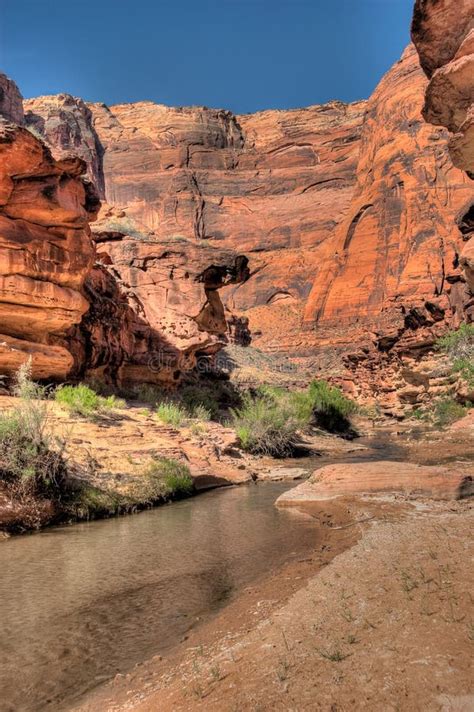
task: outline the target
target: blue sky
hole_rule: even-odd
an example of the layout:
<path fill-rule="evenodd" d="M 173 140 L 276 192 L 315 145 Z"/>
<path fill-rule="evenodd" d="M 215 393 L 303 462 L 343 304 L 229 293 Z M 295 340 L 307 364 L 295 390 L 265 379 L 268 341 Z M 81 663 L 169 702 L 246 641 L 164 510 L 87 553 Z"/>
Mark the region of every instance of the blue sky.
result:
<path fill-rule="evenodd" d="M 0 0 L 0 69 L 15 79 L 25 97 L 64 92 L 109 104 L 147 99 L 170 105 L 202 105 L 229 109 L 241 113 L 270 108 L 292 108 L 334 100 L 351 101 L 369 96 L 381 77 L 399 56 L 408 42 L 413 0 L 92 0 Z"/>

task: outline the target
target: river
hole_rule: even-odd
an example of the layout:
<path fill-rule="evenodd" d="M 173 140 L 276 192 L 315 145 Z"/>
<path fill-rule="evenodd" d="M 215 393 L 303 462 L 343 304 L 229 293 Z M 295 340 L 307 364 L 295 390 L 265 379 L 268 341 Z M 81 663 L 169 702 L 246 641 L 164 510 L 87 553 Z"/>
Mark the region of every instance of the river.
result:
<path fill-rule="evenodd" d="M 0 544 L 0 707 L 3 712 L 36 712 L 65 709 L 98 684 L 156 654 L 164 652 L 180 640 L 189 628 L 221 607 L 254 579 L 313 549 L 317 543 L 317 527 L 313 521 L 273 506 L 275 498 L 294 483 L 262 483 L 212 491 L 196 497 L 136 515 L 54 528 L 36 534 L 14 537 Z"/>

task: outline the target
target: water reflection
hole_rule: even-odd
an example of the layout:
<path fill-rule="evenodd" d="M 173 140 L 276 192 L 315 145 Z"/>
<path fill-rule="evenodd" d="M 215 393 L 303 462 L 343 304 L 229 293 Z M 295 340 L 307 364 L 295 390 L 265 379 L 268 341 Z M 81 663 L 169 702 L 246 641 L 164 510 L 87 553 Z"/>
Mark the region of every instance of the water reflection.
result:
<path fill-rule="evenodd" d="M 190 500 L 139 515 L 47 531 L 37 535 L 14 538 L 0 545 L 0 709 L 4 712 L 39 712 L 44 709 L 61 709 L 100 682 L 173 645 L 199 617 L 216 610 L 234 593 L 258 575 L 316 546 L 316 527 L 311 520 L 296 517 L 273 506 L 276 497 L 292 484 L 273 483 L 212 492 Z"/>

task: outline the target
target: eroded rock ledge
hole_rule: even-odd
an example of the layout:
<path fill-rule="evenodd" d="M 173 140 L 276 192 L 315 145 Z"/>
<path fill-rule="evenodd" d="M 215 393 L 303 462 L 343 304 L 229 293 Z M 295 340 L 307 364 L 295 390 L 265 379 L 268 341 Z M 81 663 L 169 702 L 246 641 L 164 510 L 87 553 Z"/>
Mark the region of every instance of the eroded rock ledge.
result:
<path fill-rule="evenodd" d="M 95 250 L 89 226 L 99 209 L 99 202 L 92 184 L 83 180 L 81 176 L 85 169 L 84 161 L 76 157 L 55 161 L 45 145 L 24 128 L 0 118 L 0 373 L 4 374 L 13 371 L 31 355 L 36 378 L 65 377 L 73 365 L 72 355 L 61 338 L 72 325 L 79 322 L 89 306 L 81 289 L 93 263 Z M 21 120 L 17 96 L 10 83 L 13 99 L 2 98 L 11 117 Z"/>
<path fill-rule="evenodd" d="M 452 134 L 449 145 L 452 162 L 474 179 L 474 8 L 472 0 L 416 0 L 412 25 L 412 37 L 419 54 L 421 65 L 430 80 L 427 87 L 423 115 L 427 122 L 446 127 Z M 470 290 L 474 294 L 474 241 L 471 236 L 474 228 L 474 196 L 460 219 L 466 229 L 464 233 L 466 244 L 460 256 L 460 264 L 464 271 Z"/>

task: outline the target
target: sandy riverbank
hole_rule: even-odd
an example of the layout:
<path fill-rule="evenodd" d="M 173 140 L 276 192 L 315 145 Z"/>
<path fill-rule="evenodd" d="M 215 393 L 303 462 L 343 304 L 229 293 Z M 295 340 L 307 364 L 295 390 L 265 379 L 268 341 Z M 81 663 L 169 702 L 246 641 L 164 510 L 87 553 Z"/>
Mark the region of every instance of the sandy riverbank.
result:
<path fill-rule="evenodd" d="M 303 515 L 317 517 L 321 523 L 321 544 L 310 560 L 296 562 L 256 583 L 210 622 L 194 630 L 169 656 L 152 660 L 110 683 L 77 708 L 76 712 L 181 710 L 347 710 L 351 709 L 388 710 L 469 710 L 474 703 L 470 664 L 474 636 L 472 603 L 474 542 L 467 535 L 473 524 L 473 508 L 470 502 L 435 503 L 425 500 L 412 504 L 388 497 L 384 502 L 339 503 L 336 510 L 306 504 Z"/>

